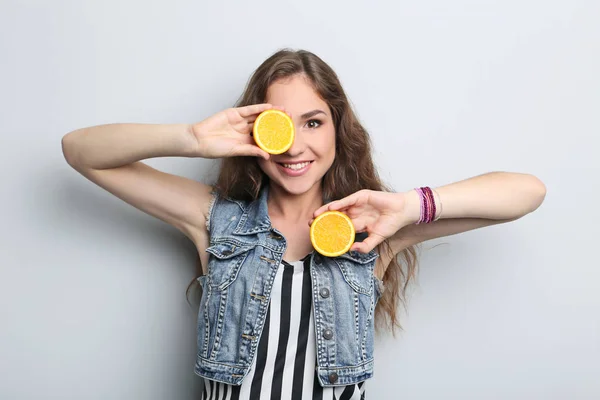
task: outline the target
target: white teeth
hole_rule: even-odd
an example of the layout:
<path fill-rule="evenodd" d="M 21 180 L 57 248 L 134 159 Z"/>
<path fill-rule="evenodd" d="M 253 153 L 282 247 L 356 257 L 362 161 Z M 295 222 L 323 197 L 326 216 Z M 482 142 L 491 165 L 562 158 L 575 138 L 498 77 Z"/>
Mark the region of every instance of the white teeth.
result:
<path fill-rule="evenodd" d="M 305 167 L 310 163 L 308 162 L 303 162 L 305 163 L 291 164 L 283 164 L 284 167 L 290 169 L 295 170 L 299 170 Z"/>

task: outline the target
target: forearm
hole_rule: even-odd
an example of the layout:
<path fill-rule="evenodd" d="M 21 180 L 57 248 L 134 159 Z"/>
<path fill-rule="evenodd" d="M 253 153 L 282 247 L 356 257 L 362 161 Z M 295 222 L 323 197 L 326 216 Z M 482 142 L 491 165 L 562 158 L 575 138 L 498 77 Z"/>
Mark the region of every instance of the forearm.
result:
<path fill-rule="evenodd" d="M 197 143 L 189 131 L 189 125 L 183 124 L 141 124 L 121 123 L 95 126 L 76 130 L 65 135 L 62 140 L 63 154 L 70 165 L 98 169 L 115 168 L 148 158 L 174 156 L 190 156 Z"/>
<path fill-rule="evenodd" d="M 479 218 L 497 220 L 509 220 L 518 218 L 537 209 L 544 199 L 546 191 L 544 184 L 534 176 L 526 174 L 502 172 L 492 172 L 440 187 L 434 189 L 438 216 L 443 219 L 462 218 Z M 412 190 L 406 193 L 407 205 L 407 212 L 415 222 L 420 218 L 420 199 L 416 191 Z"/>

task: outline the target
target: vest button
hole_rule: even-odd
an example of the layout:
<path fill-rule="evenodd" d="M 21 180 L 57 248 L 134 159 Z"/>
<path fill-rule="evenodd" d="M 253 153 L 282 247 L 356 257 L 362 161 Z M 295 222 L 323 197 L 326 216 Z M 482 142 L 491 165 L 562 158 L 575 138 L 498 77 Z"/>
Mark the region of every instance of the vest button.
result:
<path fill-rule="evenodd" d="M 325 288 L 321 288 L 323 289 L 320 289 L 319 293 L 322 298 L 326 298 L 329 297 L 330 293 L 329 289 Z"/>
<path fill-rule="evenodd" d="M 225 256 L 231 255 L 234 252 L 231 250 L 225 250 L 221 253 Z"/>
<path fill-rule="evenodd" d="M 328 340 L 332 338 L 333 337 L 333 333 L 330 329 L 326 329 L 323 331 L 323 335 L 324 339 Z"/>
<path fill-rule="evenodd" d="M 328 378 L 330 383 L 334 383 L 337 382 L 338 378 L 338 374 L 334 372 L 333 372 L 329 374 Z"/>

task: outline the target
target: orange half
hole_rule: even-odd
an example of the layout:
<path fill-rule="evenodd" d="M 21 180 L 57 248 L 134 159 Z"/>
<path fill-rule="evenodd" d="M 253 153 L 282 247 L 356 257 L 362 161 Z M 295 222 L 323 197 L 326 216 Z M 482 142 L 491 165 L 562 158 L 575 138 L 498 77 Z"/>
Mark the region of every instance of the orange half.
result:
<path fill-rule="evenodd" d="M 311 242 L 315 250 L 326 257 L 336 257 L 349 251 L 355 239 L 355 230 L 351 219 L 344 213 L 337 211 L 327 211 L 317 217 L 310 226 L 310 236 Z"/>
<path fill-rule="evenodd" d="M 273 109 L 262 112 L 256 119 L 253 126 L 253 137 L 257 145 L 266 152 L 272 154 L 281 154 L 285 152 L 292 146 L 295 136 L 295 129 L 292 119 L 285 113 L 279 110 Z"/>

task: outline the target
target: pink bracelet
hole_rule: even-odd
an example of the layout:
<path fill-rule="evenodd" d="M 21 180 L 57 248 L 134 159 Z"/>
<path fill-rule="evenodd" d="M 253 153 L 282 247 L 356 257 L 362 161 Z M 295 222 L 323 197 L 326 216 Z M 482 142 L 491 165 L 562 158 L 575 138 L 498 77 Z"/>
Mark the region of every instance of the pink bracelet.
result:
<path fill-rule="evenodd" d="M 420 205 L 421 215 L 420 213 L 420 218 L 415 224 L 430 223 L 436 220 L 436 216 L 437 210 L 435 198 L 433 192 L 431 188 L 427 186 L 423 187 L 415 188 L 415 190 L 419 195 L 421 200 Z"/>

